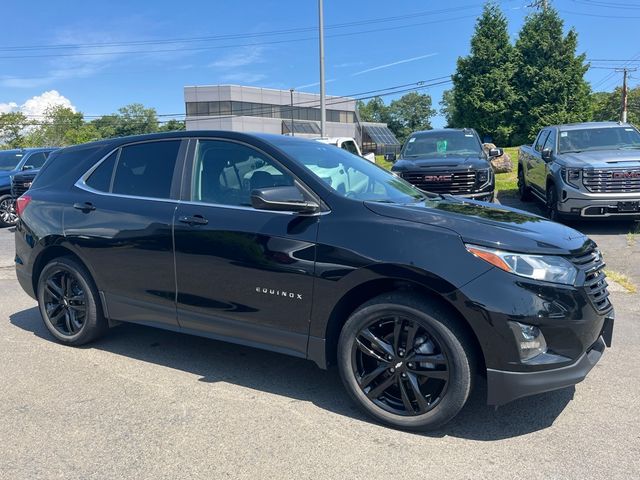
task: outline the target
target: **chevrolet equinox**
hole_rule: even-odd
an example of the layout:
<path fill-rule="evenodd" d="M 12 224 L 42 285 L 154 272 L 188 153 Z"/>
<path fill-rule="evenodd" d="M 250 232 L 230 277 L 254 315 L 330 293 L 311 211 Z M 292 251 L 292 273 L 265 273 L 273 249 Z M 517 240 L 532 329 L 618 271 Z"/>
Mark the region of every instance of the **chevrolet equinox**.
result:
<path fill-rule="evenodd" d="M 409 430 L 434 429 L 452 419 L 468 400 L 476 374 L 486 378 L 488 405 L 501 405 L 524 396 L 569 386 L 582 381 L 611 341 L 614 320 L 601 255 L 593 241 L 573 229 L 518 210 L 469 199 L 423 192 L 395 175 L 351 153 L 319 142 L 284 136 L 208 131 L 190 131 L 111 139 L 55 151 L 29 190 L 17 200 L 16 269 L 20 285 L 37 300 L 46 327 L 59 342 L 73 346 L 89 343 L 120 322 L 132 322 L 234 342 L 310 359 L 323 368 L 336 363 L 345 387 L 355 402 L 381 423 Z"/>

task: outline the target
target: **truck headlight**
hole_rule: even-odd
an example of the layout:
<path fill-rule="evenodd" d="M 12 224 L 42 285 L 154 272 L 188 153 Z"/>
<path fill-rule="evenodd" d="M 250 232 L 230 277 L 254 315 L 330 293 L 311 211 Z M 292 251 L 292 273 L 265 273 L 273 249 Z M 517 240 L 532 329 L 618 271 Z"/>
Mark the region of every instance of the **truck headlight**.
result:
<path fill-rule="evenodd" d="M 577 187 L 579 187 L 580 178 L 583 170 L 575 168 L 563 168 L 562 171 L 564 178 L 565 182 L 570 185 Z"/>
<path fill-rule="evenodd" d="M 521 361 L 527 361 L 547 351 L 547 346 L 546 341 L 541 331 L 538 327 L 513 321 L 508 321 L 508 324 L 514 335 L 517 345 Z"/>
<path fill-rule="evenodd" d="M 510 252 L 487 248 L 469 244 L 465 244 L 467 250 L 474 255 L 503 270 L 523 277 L 555 283 L 570 285 L 574 284 L 577 274 L 577 269 L 571 262 L 559 256 L 549 255 L 534 255 Z"/>
<path fill-rule="evenodd" d="M 477 180 L 480 185 L 484 185 L 485 184 L 489 181 L 490 177 L 490 169 L 483 169 L 477 171 Z"/>

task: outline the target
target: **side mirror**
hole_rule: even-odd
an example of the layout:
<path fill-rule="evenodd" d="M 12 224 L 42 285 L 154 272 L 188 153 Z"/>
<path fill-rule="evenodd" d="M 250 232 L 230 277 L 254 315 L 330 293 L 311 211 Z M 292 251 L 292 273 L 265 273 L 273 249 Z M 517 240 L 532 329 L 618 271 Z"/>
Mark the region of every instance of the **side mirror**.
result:
<path fill-rule="evenodd" d="M 398 159 L 397 158 L 395 153 L 387 153 L 384 155 L 384 159 L 389 162 L 394 162 Z"/>
<path fill-rule="evenodd" d="M 503 149 L 501 148 L 491 148 L 489 151 L 489 157 L 495 158 L 493 157 L 499 157 L 503 155 L 504 153 Z"/>
<path fill-rule="evenodd" d="M 24 165 L 22 168 L 22 170 L 30 170 L 34 168 L 32 165 Z"/>
<path fill-rule="evenodd" d="M 541 158 L 546 162 L 547 162 L 551 161 L 552 157 L 552 150 L 548 148 L 546 148 L 542 150 L 541 154 Z"/>
<path fill-rule="evenodd" d="M 317 203 L 306 200 L 297 187 L 293 186 L 279 186 L 253 190 L 251 194 L 251 202 L 253 207 L 260 210 L 280 211 L 284 211 L 304 213 L 313 213 L 318 211 L 320 207 Z"/>

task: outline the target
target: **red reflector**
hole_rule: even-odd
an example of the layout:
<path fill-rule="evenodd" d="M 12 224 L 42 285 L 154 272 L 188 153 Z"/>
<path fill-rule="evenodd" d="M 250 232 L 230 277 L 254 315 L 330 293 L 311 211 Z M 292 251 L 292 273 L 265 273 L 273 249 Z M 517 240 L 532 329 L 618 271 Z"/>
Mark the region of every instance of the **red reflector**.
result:
<path fill-rule="evenodd" d="M 16 202 L 16 213 L 17 213 L 19 217 L 24 211 L 27 206 L 30 202 L 31 200 L 31 196 L 27 195 L 23 195 L 17 199 Z"/>

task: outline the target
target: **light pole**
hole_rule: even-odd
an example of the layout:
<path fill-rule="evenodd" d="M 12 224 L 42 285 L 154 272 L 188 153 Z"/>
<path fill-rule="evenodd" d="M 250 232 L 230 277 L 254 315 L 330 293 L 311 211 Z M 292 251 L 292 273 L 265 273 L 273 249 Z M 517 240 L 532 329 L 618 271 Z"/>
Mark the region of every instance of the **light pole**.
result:
<path fill-rule="evenodd" d="M 325 100 L 325 80 L 324 57 L 324 36 L 323 29 L 324 31 L 323 12 L 323 0 L 318 0 L 319 18 L 319 45 L 320 67 L 320 92 L 321 126 L 321 137 L 325 138 L 325 125 L 326 121 Z"/>
<path fill-rule="evenodd" d="M 293 111 L 294 107 L 293 98 L 294 89 L 292 87 L 290 90 L 290 107 L 291 127 L 291 136 L 294 136 L 294 116 Z"/>

